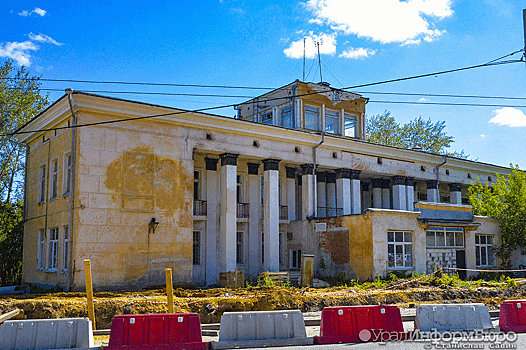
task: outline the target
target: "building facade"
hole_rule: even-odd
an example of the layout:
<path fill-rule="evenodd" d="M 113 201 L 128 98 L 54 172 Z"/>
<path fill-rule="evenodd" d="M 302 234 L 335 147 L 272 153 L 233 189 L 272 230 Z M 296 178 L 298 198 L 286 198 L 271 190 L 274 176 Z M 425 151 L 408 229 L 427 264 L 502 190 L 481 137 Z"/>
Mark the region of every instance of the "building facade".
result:
<path fill-rule="evenodd" d="M 23 282 L 78 290 L 84 288 L 83 259 L 91 259 L 95 287 L 107 289 L 132 288 L 164 284 L 164 268 L 171 267 L 178 284 L 216 285 L 221 272 L 241 270 L 250 278 L 264 271 L 292 271 L 299 270 L 303 254 L 315 255 L 315 275 L 322 277 L 339 275 L 366 280 L 398 270 L 413 272 L 429 272 L 439 266 L 473 268 L 497 266 L 491 248 L 500 238 L 498 223 L 491 219 L 473 216 L 467 201 L 467 186 L 476 179 L 491 183 L 497 174 L 508 174 L 511 170 L 498 166 L 365 142 L 365 97 L 318 84 L 298 81 L 237 106 L 237 119 L 82 93 L 67 94 L 20 129 L 17 138 L 28 146 L 23 271 Z"/>

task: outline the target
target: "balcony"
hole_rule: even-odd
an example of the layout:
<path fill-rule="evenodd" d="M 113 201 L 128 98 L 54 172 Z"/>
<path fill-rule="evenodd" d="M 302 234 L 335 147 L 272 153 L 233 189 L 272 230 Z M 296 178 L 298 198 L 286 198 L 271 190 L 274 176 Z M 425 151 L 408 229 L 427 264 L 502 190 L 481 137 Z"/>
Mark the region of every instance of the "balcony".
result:
<path fill-rule="evenodd" d="M 288 206 L 286 206 L 280 205 L 279 210 L 279 220 L 288 220 Z"/>
<path fill-rule="evenodd" d="M 201 200 L 194 200 L 193 213 L 194 216 L 206 216 L 207 214 L 207 201 Z"/>
<path fill-rule="evenodd" d="M 242 218 L 240 219 L 249 218 L 249 204 L 247 203 L 237 203 L 237 218 Z"/>

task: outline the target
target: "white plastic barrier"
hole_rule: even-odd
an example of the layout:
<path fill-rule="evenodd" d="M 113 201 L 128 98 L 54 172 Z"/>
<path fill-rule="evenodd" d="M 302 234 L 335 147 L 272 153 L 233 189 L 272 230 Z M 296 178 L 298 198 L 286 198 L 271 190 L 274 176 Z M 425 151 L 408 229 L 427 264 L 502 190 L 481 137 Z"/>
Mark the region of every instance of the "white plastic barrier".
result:
<path fill-rule="evenodd" d="M 488 307 L 481 303 L 472 303 L 470 304 L 421 304 L 416 308 L 415 329 L 422 331 L 430 331 L 434 330 L 441 331 L 482 330 L 489 329 L 493 329 L 492 322 L 489 313 Z"/>
<path fill-rule="evenodd" d="M 219 342 L 212 342 L 212 349 L 241 348 L 269 346 L 306 345 L 314 344 L 314 337 L 307 338 L 304 319 L 300 310 L 277 311 L 231 312 L 226 312 L 222 315 L 219 336 Z"/>
<path fill-rule="evenodd" d="M 15 320 L 4 322 L 0 327 L 0 349 L 4 350 L 35 349 L 94 348 L 94 342 L 91 320 L 84 318 L 66 318 L 64 319 Z"/>

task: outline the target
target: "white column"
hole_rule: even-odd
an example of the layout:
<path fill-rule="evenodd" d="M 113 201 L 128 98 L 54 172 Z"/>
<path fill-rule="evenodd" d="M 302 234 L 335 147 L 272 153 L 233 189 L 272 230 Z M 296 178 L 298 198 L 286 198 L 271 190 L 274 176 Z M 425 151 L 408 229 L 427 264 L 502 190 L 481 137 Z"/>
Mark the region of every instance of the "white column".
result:
<path fill-rule="evenodd" d="M 220 191 L 221 195 L 220 226 L 218 246 L 219 267 L 221 272 L 232 271 L 236 269 L 236 239 L 237 217 L 237 202 L 236 198 L 237 186 L 237 154 L 228 153 L 220 154 L 221 160 Z"/>
<path fill-rule="evenodd" d="M 248 274 L 255 277 L 260 273 L 259 269 L 261 260 L 260 257 L 260 236 L 261 224 L 260 220 L 261 204 L 261 179 L 259 175 L 259 164 L 255 163 L 248 163 L 248 185 L 249 215 L 250 219 L 248 237 Z"/>
<path fill-rule="evenodd" d="M 408 177 L 407 179 L 406 177 L 406 207 L 408 211 L 414 211 L 414 186 L 415 182 L 414 178 L 412 178 Z"/>
<path fill-rule="evenodd" d="M 450 192 L 450 203 L 453 204 L 462 204 L 462 202 L 461 183 L 451 183 L 449 184 Z"/>
<path fill-rule="evenodd" d="M 337 210 L 336 199 L 336 177 L 334 173 L 326 172 L 326 195 L 327 201 L 326 199 L 327 212 L 327 216 L 338 216 L 339 214 Z"/>
<path fill-rule="evenodd" d="M 362 190 L 362 198 L 363 208 L 366 209 L 371 207 L 371 201 L 370 184 L 368 183 L 363 183 L 361 184 Z"/>
<path fill-rule="evenodd" d="M 351 188 L 351 202 L 352 214 L 360 214 L 361 212 L 361 194 L 360 181 L 359 177 L 361 172 L 360 170 L 351 170 L 351 178 L 350 182 Z"/>
<path fill-rule="evenodd" d="M 286 170 L 286 175 L 287 197 L 287 201 L 286 201 L 288 208 L 288 218 L 291 222 L 296 220 L 296 187 L 295 178 L 296 170 L 295 168 L 287 167 Z"/>
<path fill-rule="evenodd" d="M 382 189 L 381 184 L 382 186 L 382 180 L 380 179 L 372 179 L 372 183 L 373 203 L 373 208 L 382 208 Z"/>
<path fill-rule="evenodd" d="M 406 185 L 406 177 L 402 176 L 393 176 L 393 210 L 407 210 Z"/>
<path fill-rule="evenodd" d="M 265 239 L 264 244 L 264 271 L 276 272 L 279 271 L 279 160 L 275 159 L 263 159 L 264 169 L 264 216 L 263 218 Z"/>
<path fill-rule="evenodd" d="M 324 172 L 318 172 L 316 173 L 317 195 L 317 216 L 320 217 L 325 217 L 327 216 L 327 212 L 326 207 L 327 207 L 326 200 L 326 173 Z"/>
<path fill-rule="evenodd" d="M 219 182 L 219 173 L 217 170 L 217 163 L 219 159 L 205 158 L 206 166 L 206 190 L 207 210 L 206 233 L 206 285 L 219 284 L 219 276 L 217 254 L 218 228 L 219 223 L 220 199 L 219 191 L 220 187 Z"/>
<path fill-rule="evenodd" d="M 315 187 L 313 171 L 313 164 L 301 164 L 302 172 L 302 216 L 301 220 L 304 220 L 308 217 L 315 215 L 315 210 L 314 203 L 317 203 L 316 199 Z"/>
<path fill-rule="evenodd" d="M 426 182 L 427 186 L 427 202 L 433 202 L 438 203 L 439 201 L 438 194 L 437 181 L 435 180 L 430 180 Z"/>
<path fill-rule="evenodd" d="M 351 215 L 351 203 L 350 180 L 350 169 L 337 169 L 336 172 L 336 180 L 337 202 L 337 207 L 342 210 L 342 215 Z"/>
<path fill-rule="evenodd" d="M 382 208 L 385 209 L 391 209 L 390 192 L 390 180 L 388 179 L 382 179 Z"/>

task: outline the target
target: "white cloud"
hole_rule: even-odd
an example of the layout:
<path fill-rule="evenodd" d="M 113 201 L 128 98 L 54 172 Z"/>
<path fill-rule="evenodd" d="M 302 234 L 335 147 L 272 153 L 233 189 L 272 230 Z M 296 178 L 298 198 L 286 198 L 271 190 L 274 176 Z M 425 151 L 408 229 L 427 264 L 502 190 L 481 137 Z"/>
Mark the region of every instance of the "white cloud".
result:
<path fill-rule="evenodd" d="M 417 101 L 420 102 L 426 102 L 429 100 L 425 98 L 421 98 Z"/>
<path fill-rule="evenodd" d="M 451 0 L 411 0 L 407 1 L 391 0 L 308 0 L 306 5 L 313 13 L 315 17 L 309 21 L 312 23 L 329 25 L 333 30 L 340 31 L 348 35 L 352 34 L 364 38 L 368 38 L 381 43 L 388 43 L 397 42 L 406 44 L 413 44 L 420 43 L 420 38 L 431 42 L 445 32 L 433 28 L 433 24 L 428 21 L 429 17 L 441 19 L 451 16 L 453 12 L 451 8 Z"/>
<path fill-rule="evenodd" d="M 320 42 L 320 54 L 334 55 L 336 52 L 336 35 L 326 34 L 316 35 L 311 32 L 305 38 L 305 58 L 313 58 L 317 55 L 318 49 L 315 43 Z M 291 43 L 291 44 L 288 48 L 284 50 L 285 55 L 290 58 L 302 58 L 304 49 L 304 38 L 299 40 Z"/>
<path fill-rule="evenodd" d="M 526 115 L 520 110 L 515 108 L 509 107 L 504 107 L 504 108 L 493 111 L 496 115 L 488 121 L 491 123 L 513 127 L 526 127 Z"/>
<path fill-rule="evenodd" d="M 485 138 L 487 136 L 484 134 L 480 134 L 481 139 L 482 138 Z"/>
<path fill-rule="evenodd" d="M 357 48 L 352 48 L 351 46 L 351 48 L 344 51 L 338 56 L 341 57 L 353 59 L 363 59 L 371 56 L 375 54 L 377 50 L 373 50 L 368 48 L 361 48 L 363 47 Z"/>
<path fill-rule="evenodd" d="M 27 36 L 29 36 L 30 40 L 45 43 L 50 43 L 59 46 L 63 44 L 56 41 L 52 38 L 48 36 L 41 33 L 37 35 L 31 33 Z"/>
<path fill-rule="evenodd" d="M 19 13 L 18 14 L 25 17 L 32 15 L 34 13 L 42 17 L 43 16 L 48 12 L 44 10 L 37 7 L 35 7 L 35 9 L 31 11 L 25 10 Z"/>
<path fill-rule="evenodd" d="M 23 42 L 8 42 L 4 44 L 0 44 L 0 57 L 12 59 L 19 65 L 30 66 L 31 64 L 31 58 L 30 51 L 34 51 L 38 50 L 38 46 L 30 41 L 25 41 Z"/>

